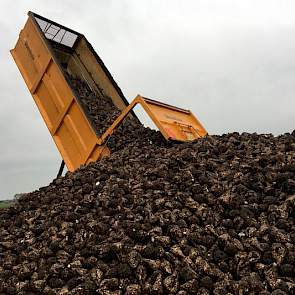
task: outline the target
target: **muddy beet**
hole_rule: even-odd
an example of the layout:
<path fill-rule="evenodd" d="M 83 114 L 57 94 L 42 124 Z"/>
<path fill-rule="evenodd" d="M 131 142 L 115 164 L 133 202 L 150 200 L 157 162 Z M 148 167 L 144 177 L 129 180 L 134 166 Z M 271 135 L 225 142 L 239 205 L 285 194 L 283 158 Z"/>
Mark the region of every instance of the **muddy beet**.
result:
<path fill-rule="evenodd" d="M 84 167 L 55 180 L 48 186 L 22 196 L 14 206 L 0 211 L 0 294 L 179 294 L 295 294 L 295 224 L 295 133 L 278 136 L 241 133 L 233 133 L 220 136 L 209 136 L 195 142 L 179 144 L 166 144 L 159 133 L 146 129 L 137 122 L 130 119 L 118 131 L 109 143 L 113 152 L 110 157 Z M 92 106 L 87 101 L 94 94 L 89 91 L 84 97 L 98 132 L 103 132 L 107 126 L 101 122 L 111 123 L 108 106 L 113 107 L 110 101 L 105 102 L 107 113 L 103 114 L 97 106 Z M 81 93 L 86 91 L 80 80 L 75 82 Z M 113 116 L 118 115 L 118 110 L 114 110 Z"/>

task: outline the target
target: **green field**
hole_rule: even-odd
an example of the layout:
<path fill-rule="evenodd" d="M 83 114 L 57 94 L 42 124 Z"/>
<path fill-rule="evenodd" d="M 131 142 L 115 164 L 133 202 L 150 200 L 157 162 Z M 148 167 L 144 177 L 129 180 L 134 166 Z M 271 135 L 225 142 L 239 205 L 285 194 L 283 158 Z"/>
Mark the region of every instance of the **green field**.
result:
<path fill-rule="evenodd" d="M 13 202 L 14 201 L 0 201 L 0 210 L 2 208 L 6 208 L 10 206 Z"/>

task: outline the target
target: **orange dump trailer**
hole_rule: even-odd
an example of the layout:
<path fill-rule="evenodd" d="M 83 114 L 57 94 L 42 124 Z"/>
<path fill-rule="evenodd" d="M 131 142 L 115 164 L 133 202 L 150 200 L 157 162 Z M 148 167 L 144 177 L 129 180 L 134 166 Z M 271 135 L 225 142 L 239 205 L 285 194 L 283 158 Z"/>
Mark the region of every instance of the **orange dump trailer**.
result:
<path fill-rule="evenodd" d="M 27 21 L 20 33 L 15 48 L 10 51 L 41 114 L 68 169 L 73 171 L 82 165 L 99 159 L 111 153 L 105 143 L 107 138 L 127 115 L 138 119 L 132 110 L 136 104 L 140 103 L 167 140 L 189 141 L 205 136 L 207 132 L 201 124 L 190 111 L 164 104 L 138 95 L 130 105 L 108 70 L 84 35 L 34 13 L 29 11 Z M 104 134 L 97 134 L 93 124 L 78 96 L 69 81 L 68 74 L 73 75 L 86 82 L 89 86 L 99 97 L 107 96 L 111 98 L 113 102 L 122 112 Z M 65 63 L 68 70 L 63 69 Z"/>

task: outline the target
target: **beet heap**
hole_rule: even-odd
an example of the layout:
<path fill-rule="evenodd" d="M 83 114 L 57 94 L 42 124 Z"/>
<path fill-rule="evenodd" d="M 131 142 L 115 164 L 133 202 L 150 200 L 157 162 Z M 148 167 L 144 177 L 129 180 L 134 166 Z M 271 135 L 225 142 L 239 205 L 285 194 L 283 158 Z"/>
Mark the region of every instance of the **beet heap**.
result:
<path fill-rule="evenodd" d="M 209 136 L 195 142 L 179 144 L 166 144 L 159 133 L 145 128 L 134 119 L 127 119 L 107 143 L 113 152 L 110 157 L 84 167 L 55 180 L 48 186 L 23 196 L 13 207 L 0 210 L 0 294 L 100 294 L 104 295 L 171 294 L 261 294 L 295 294 L 295 212 L 295 132 L 279 136 L 235 133 L 219 136 Z M 102 132 L 118 113 L 110 101 L 101 101 L 90 91 L 83 90 L 82 82 L 78 81 L 75 87 L 98 133 Z"/>

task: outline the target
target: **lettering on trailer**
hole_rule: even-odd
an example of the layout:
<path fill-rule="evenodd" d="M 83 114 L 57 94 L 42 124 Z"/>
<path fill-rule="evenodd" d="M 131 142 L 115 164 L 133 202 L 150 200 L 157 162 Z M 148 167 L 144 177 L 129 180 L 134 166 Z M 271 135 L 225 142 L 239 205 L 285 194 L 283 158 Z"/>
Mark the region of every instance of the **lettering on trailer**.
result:
<path fill-rule="evenodd" d="M 178 122 L 182 122 L 184 121 L 176 117 L 168 115 L 165 115 L 166 118 L 173 120 L 180 121 Z"/>

